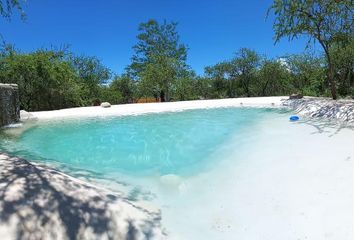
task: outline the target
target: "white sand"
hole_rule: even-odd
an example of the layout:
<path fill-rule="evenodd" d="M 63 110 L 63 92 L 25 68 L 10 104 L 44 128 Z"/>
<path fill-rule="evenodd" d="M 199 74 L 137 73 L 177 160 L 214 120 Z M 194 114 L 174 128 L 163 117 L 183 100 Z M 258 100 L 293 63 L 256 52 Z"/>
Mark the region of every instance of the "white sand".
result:
<path fill-rule="evenodd" d="M 145 240 L 147 231 L 156 239 L 164 239 L 164 235 L 160 226 L 160 212 L 151 205 L 137 202 L 131 203 L 119 192 L 112 192 L 46 167 L 30 163 L 25 160 L 13 157 L 0 153 L 0 233 L 1 239 L 103 239 L 128 239 Z"/>
<path fill-rule="evenodd" d="M 325 126 L 320 123 L 290 123 L 287 116 L 279 116 L 279 118 L 260 121 L 259 126 L 249 132 L 250 138 L 246 148 L 241 149 L 231 141 L 226 151 L 220 153 L 220 160 L 211 171 L 187 178 L 176 176 L 167 176 L 152 181 L 144 180 L 136 183 L 159 194 L 158 202 L 162 210 L 162 223 L 167 229 L 170 240 L 191 239 L 205 239 L 222 240 L 227 239 L 268 240 L 318 240 L 326 239 L 335 240 L 354 240 L 354 131 L 347 128 L 343 129 L 339 125 Z M 161 103 L 117 105 L 110 108 L 92 107 L 69 109 L 45 112 L 34 112 L 33 115 L 40 120 L 47 120 L 64 118 L 113 116 L 184 110 L 189 109 L 241 106 L 281 106 L 281 100 L 288 97 L 267 97 L 265 98 L 248 98 Z M 161 188 L 158 183 L 161 179 L 169 185 L 167 191 L 165 185 Z"/>
<path fill-rule="evenodd" d="M 354 239 L 354 131 L 348 128 L 340 129 L 340 126 L 324 126 L 320 124 L 290 123 L 286 114 L 274 118 L 260 120 L 259 124 L 250 130 L 244 146 L 237 145 L 240 136 L 235 136 L 235 141 L 230 141 L 218 152 L 212 169 L 194 176 L 183 178 L 174 177 L 168 181 L 168 189 L 153 182 L 149 183 L 144 180 L 141 184 L 147 188 L 153 188 L 159 197 L 158 201 L 162 211 L 162 223 L 168 231 L 170 240 L 191 239 L 211 239 L 216 240 L 235 239 L 258 240 L 350 240 Z"/>
<path fill-rule="evenodd" d="M 92 117 L 109 116 L 114 116 L 135 115 L 139 114 L 163 112 L 178 111 L 190 109 L 213 108 L 221 107 L 244 106 L 260 106 L 258 107 L 267 106 L 269 107 L 274 106 L 281 106 L 281 99 L 288 99 L 288 97 L 283 96 L 281 97 L 265 97 L 243 98 L 233 98 L 227 99 L 207 100 L 185 101 L 176 102 L 156 103 L 132 104 L 114 105 L 109 108 L 103 108 L 99 106 L 91 107 L 74 108 L 51 111 L 31 112 L 32 116 L 40 120 L 61 119 L 66 118 Z"/>

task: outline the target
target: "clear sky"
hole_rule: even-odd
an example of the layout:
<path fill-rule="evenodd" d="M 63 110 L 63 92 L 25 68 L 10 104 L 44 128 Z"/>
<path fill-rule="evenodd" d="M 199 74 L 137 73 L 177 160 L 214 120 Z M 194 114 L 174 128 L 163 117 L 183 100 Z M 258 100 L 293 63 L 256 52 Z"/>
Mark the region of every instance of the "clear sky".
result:
<path fill-rule="evenodd" d="M 301 53 L 306 47 L 306 39 L 301 39 L 290 42 L 285 39 L 274 46 L 272 25 L 273 15 L 266 20 L 266 12 L 272 0 L 203 0 L 199 1 L 187 0 L 131 0 L 127 1 L 107 0 L 27 0 L 25 10 L 28 18 L 22 22 L 18 16 L 14 16 L 10 22 L 0 18 L 0 31 L 6 42 L 12 43 L 23 52 L 27 52 L 43 47 L 70 45 L 70 50 L 78 54 L 93 55 L 98 57 L 102 62 L 116 73 L 122 73 L 124 69 L 129 63 L 133 52 L 132 47 L 136 42 L 138 24 L 152 18 L 161 21 L 165 19 L 175 21 L 179 23 L 177 30 L 180 34 L 182 42 L 189 46 L 188 57 L 188 62 L 197 73 L 202 74 L 204 67 L 232 57 L 239 48 L 246 47 L 253 49 L 271 58 L 278 57 L 288 53 Z"/>

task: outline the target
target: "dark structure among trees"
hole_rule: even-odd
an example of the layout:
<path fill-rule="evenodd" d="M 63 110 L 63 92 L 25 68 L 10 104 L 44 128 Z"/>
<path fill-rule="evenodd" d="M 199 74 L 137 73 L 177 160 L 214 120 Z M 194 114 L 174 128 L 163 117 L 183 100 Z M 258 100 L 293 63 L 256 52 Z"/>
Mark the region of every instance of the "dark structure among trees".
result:
<path fill-rule="evenodd" d="M 14 123 L 18 122 L 20 119 L 20 107 L 18 90 L 18 86 L 13 84 L 0 84 L 0 128 L 3 126 Z"/>

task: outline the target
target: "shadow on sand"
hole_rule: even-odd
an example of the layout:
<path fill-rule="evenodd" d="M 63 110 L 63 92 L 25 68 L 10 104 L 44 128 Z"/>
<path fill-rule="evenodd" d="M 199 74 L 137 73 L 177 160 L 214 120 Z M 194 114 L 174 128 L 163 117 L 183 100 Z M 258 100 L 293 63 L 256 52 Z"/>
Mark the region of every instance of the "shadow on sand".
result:
<path fill-rule="evenodd" d="M 303 119 L 295 124 L 303 124 L 308 125 L 314 128 L 316 130 L 311 134 L 325 134 L 329 136 L 327 137 L 332 137 L 344 130 L 349 130 L 354 131 L 354 124 L 331 120 L 324 120 L 320 118 L 319 119 L 313 118 L 309 118 L 311 119 Z"/>
<path fill-rule="evenodd" d="M 74 179 L 55 170 L 34 165 L 20 158 L 13 158 L 0 153 L 0 234 L 7 233 L 0 239 L 123 239 L 127 240 L 142 239 L 159 239 L 163 235 L 160 230 L 160 213 L 155 211 L 149 211 L 129 201 L 119 194 L 109 192 L 103 189 L 99 189 L 79 180 Z"/>
<path fill-rule="evenodd" d="M 328 99 L 314 98 L 306 98 L 302 99 L 287 100 L 283 101 L 283 105 L 289 107 L 294 110 L 298 113 L 307 115 L 314 118 L 330 119 L 354 124 L 354 100 L 340 100 L 336 101 Z"/>
<path fill-rule="evenodd" d="M 297 113 L 307 116 L 296 124 L 305 124 L 314 127 L 316 131 L 312 134 L 328 134 L 329 138 L 333 136 L 345 129 L 354 130 L 354 100 L 340 100 L 336 101 L 326 98 L 305 98 L 301 99 L 284 100 L 282 104 L 287 107 L 294 110 Z"/>

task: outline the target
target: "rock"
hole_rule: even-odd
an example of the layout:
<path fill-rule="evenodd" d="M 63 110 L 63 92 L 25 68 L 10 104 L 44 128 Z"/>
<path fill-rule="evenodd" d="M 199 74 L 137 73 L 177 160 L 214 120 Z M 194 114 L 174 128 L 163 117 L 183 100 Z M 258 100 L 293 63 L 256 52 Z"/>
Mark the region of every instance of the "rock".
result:
<path fill-rule="evenodd" d="M 103 104 L 102 102 L 100 106 L 104 108 L 108 108 L 112 106 L 111 105 L 109 102 L 103 102 Z"/>
<path fill-rule="evenodd" d="M 160 177 L 160 182 L 165 185 L 172 186 L 179 186 L 181 184 L 182 180 L 178 175 L 172 174 L 167 174 Z"/>
<path fill-rule="evenodd" d="M 289 97 L 289 99 L 302 99 L 303 97 L 303 95 L 301 94 L 291 94 Z"/>
<path fill-rule="evenodd" d="M 19 97 L 18 86 L 15 84 L 1 84 L 0 82 L 0 127 L 19 122 L 20 116 L 20 106 Z"/>
<path fill-rule="evenodd" d="M 170 193 L 175 192 L 182 192 L 184 191 L 186 186 L 185 185 L 183 180 L 180 176 L 173 174 L 168 174 L 160 177 L 160 186 L 162 190 L 170 192 Z"/>
<path fill-rule="evenodd" d="M 24 110 L 21 110 L 20 113 L 20 120 L 24 122 L 24 121 L 35 120 L 36 120 L 36 117 L 32 116 L 34 115 Z"/>

